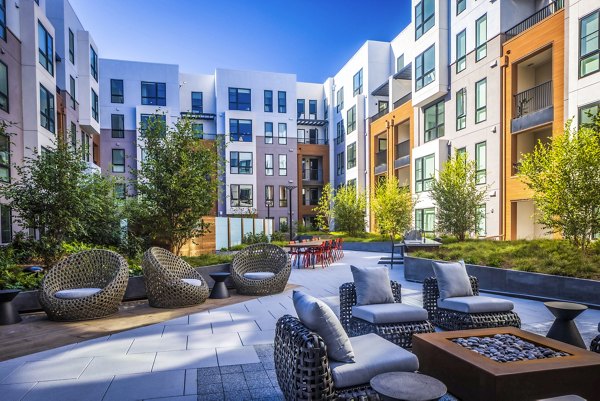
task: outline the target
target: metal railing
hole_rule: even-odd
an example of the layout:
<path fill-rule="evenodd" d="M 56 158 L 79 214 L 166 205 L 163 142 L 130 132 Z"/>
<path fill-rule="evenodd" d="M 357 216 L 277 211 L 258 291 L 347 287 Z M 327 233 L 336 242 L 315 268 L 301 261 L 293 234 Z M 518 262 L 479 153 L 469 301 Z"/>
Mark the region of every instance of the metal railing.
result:
<path fill-rule="evenodd" d="M 412 99 L 412 92 L 409 92 L 409 93 L 402 97 L 398 100 L 393 103 L 393 109 L 395 109 L 399 107 L 405 103 Z"/>
<path fill-rule="evenodd" d="M 383 151 L 376 152 L 375 157 L 375 166 L 385 165 L 387 162 L 387 151 L 385 150 Z"/>
<path fill-rule="evenodd" d="M 548 81 L 532 88 L 513 95 L 513 118 L 517 118 L 552 106 L 553 100 L 552 81 Z"/>
<path fill-rule="evenodd" d="M 297 138 L 297 142 L 301 144 L 322 144 L 327 145 L 328 143 L 328 138 L 316 137 L 312 137 L 306 136 L 304 137 L 299 137 Z"/>
<path fill-rule="evenodd" d="M 306 168 L 302 170 L 302 179 L 306 181 L 320 181 L 320 177 L 322 176 L 322 169 L 312 169 Z"/>
<path fill-rule="evenodd" d="M 402 157 L 407 156 L 410 154 L 410 140 L 407 140 L 396 144 L 396 159 L 398 159 Z"/>
<path fill-rule="evenodd" d="M 519 23 L 505 32 L 506 35 L 509 39 L 523 32 L 528 29 L 562 9 L 564 6 L 564 0 L 555 0 L 529 17 Z"/>

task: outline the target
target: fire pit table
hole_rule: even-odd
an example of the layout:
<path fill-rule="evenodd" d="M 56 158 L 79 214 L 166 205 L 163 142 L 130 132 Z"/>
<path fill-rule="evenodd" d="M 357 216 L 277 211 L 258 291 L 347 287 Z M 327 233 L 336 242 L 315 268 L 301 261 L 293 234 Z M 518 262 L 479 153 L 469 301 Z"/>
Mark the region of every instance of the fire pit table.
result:
<path fill-rule="evenodd" d="M 600 355 L 571 345 L 511 327 L 415 334 L 413 338 L 413 352 L 420 360 L 420 372 L 438 379 L 446 385 L 449 392 L 464 401 L 476 401 L 480 400 L 493 401 L 525 401 L 571 394 L 576 394 L 588 400 L 598 400 L 597 380 L 600 375 Z"/>

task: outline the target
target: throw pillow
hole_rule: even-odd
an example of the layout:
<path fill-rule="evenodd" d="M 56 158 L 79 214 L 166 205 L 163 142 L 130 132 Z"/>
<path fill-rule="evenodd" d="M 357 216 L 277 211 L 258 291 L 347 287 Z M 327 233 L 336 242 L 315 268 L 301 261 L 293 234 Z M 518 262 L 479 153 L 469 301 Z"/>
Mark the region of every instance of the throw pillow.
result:
<path fill-rule="evenodd" d="M 432 264 L 437 280 L 438 287 L 440 295 L 440 299 L 444 299 L 454 297 L 473 296 L 473 293 L 469 277 L 463 260 L 456 262 L 439 262 L 433 261 Z"/>
<path fill-rule="evenodd" d="M 382 266 L 374 267 L 361 267 L 351 266 L 351 270 L 353 275 L 357 299 L 357 305 L 363 305 L 389 303 L 394 303 L 395 301 L 391 287 L 389 275 L 387 267 Z"/>

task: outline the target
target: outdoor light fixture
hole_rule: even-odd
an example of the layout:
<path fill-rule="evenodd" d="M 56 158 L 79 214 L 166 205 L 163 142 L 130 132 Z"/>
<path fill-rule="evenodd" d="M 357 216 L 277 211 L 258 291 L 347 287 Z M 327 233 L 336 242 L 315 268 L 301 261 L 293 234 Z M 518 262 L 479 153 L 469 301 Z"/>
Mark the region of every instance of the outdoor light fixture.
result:
<path fill-rule="evenodd" d="M 289 229 L 289 238 L 290 242 L 293 239 L 292 234 L 293 236 L 292 217 L 292 193 L 293 189 L 297 188 L 297 186 L 293 185 L 293 180 L 288 180 L 289 184 L 284 187 L 288 190 L 288 194 L 289 216 L 289 221 L 288 225 Z"/>

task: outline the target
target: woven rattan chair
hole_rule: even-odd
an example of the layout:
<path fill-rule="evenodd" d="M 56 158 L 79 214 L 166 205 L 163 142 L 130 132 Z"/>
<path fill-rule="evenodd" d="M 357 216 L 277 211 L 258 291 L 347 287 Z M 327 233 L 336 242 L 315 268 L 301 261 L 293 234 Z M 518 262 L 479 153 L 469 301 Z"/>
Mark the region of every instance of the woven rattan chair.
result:
<path fill-rule="evenodd" d="M 340 322 L 350 337 L 374 333 L 403 348 L 412 348 L 412 335 L 418 333 L 427 333 L 435 331 L 433 326 L 428 320 L 412 322 L 408 322 L 384 324 L 375 324 L 352 316 L 352 307 L 357 304 L 355 283 L 350 282 L 342 285 L 339 290 L 340 302 Z M 401 284 L 395 281 L 390 281 L 394 298 L 396 303 L 401 303 Z"/>
<path fill-rule="evenodd" d="M 153 247 L 145 251 L 142 262 L 142 266 L 149 305 L 158 308 L 176 308 L 194 305 L 202 303 L 208 298 L 209 292 L 208 284 L 196 270 L 181 258 L 162 248 Z"/>
<path fill-rule="evenodd" d="M 262 243 L 248 246 L 248 247 L 237 253 L 233 259 L 231 267 L 231 277 L 238 293 L 245 295 L 268 295 L 283 292 L 288 281 L 291 271 L 290 261 L 287 253 L 281 248 L 272 244 Z M 249 278 L 245 275 L 249 273 L 267 273 L 264 278 Z"/>
<path fill-rule="evenodd" d="M 317 334 L 309 330 L 296 318 L 289 315 L 285 315 L 278 320 L 276 327 L 274 359 L 277 378 L 280 387 L 287 401 L 352 399 L 357 400 L 379 400 L 374 390 L 371 389 L 367 382 L 364 386 L 347 388 L 335 388 L 329 364 L 326 347 L 321 337 Z"/>
<path fill-rule="evenodd" d="M 514 311 L 500 312 L 478 313 L 464 313 L 438 307 L 437 302 L 439 295 L 439 291 L 436 277 L 425 278 L 423 286 L 423 307 L 428 311 L 430 321 L 435 325 L 446 330 L 457 330 L 511 326 L 520 328 L 521 322 L 519 317 Z M 479 295 L 478 281 L 476 277 L 470 275 L 471 286 L 473 291 L 473 295 Z"/>
<path fill-rule="evenodd" d="M 600 335 L 598 335 L 591 341 L 590 350 L 591 351 L 598 353 L 600 353 Z M 600 322 L 598 325 L 598 329 L 600 332 Z"/>
<path fill-rule="evenodd" d="M 120 254 L 106 250 L 91 250 L 73 254 L 62 260 L 46 273 L 39 294 L 39 300 L 42 307 L 51 320 L 62 321 L 74 321 L 100 318 L 116 313 L 125 292 L 128 280 L 128 263 Z M 56 292 L 74 289 L 100 289 L 90 295 L 68 299 L 56 297 Z"/>

